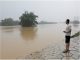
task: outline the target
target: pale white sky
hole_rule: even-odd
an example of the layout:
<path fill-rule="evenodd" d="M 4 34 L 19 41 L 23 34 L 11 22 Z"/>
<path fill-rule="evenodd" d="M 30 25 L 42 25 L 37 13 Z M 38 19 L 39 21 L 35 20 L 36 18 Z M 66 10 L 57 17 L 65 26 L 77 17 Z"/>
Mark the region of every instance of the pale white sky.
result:
<path fill-rule="evenodd" d="M 23 12 L 24 14 L 24 11 L 34 12 L 35 14 L 39 16 L 38 21 L 43 21 L 41 20 L 46 21 L 66 21 L 64 20 L 68 18 L 72 20 L 74 19 L 74 16 L 78 16 L 80 19 L 80 10 L 79 12 L 80 8 L 80 1 L 78 0 L 16 0 L 18 1 L 14 0 L 9 1 L 11 0 L 1 0 L 3 1 L 0 0 L 0 20 L 6 18 L 10 17 L 14 19 L 15 20 L 19 20 L 19 18 L 22 14 Z"/>

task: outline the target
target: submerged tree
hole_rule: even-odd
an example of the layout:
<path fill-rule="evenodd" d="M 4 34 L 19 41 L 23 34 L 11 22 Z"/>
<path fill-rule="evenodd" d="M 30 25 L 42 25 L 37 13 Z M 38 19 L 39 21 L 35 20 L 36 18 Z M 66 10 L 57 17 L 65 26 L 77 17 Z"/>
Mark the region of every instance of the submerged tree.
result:
<path fill-rule="evenodd" d="M 74 18 L 73 24 L 79 24 L 80 23 L 79 18 L 80 17 L 76 16 Z"/>
<path fill-rule="evenodd" d="M 0 25 L 3 26 L 10 26 L 19 25 L 20 22 L 18 20 L 14 21 L 12 18 L 6 18 L 2 20 L 1 19 Z"/>
<path fill-rule="evenodd" d="M 1 24 L 3 26 L 10 26 L 14 25 L 14 22 L 12 18 L 7 18 L 3 20 L 2 19 Z"/>
<path fill-rule="evenodd" d="M 28 27 L 36 25 L 37 23 L 36 18 L 39 17 L 32 12 L 28 13 L 29 12 L 24 12 L 26 13 L 23 13 L 21 17 L 19 19 L 21 20 L 20 23 L 23 27 Z"/>

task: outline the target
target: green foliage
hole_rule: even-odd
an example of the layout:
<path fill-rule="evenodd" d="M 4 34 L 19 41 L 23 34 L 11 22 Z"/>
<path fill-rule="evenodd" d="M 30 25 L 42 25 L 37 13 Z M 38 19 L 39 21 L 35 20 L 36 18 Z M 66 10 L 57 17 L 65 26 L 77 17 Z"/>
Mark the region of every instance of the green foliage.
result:
<path fill-rule="evenodd" d="M 13 19 L 11 18 L 7 18 L 3 20 L 2 19 L 1 24 L 3 26 L 9 26 L 13 25 Z"/>
<path fill-rule="evenodd" d="M 79 24 L 80 23 L 79 20 L 74 20 L 73 23 L 75 24 Z"/>
<path fill-rule="evenodd" d="M 11 18 L 7 18 L 3 20 L 1 20 L 0 25 L 3 26 L 8 26 L 19 25 L 20 22 L 19 21 L 15 21 Z"/>
<path fill-rule="evenodd" d="M 80 31 L 71 36 L 71 38 L 78 37 L 80 35 Z"/>
<path fill-rule="evenodd" d="M 21 20 L 20 24 L 25 27 L 25 26 L 28 27 L 36 25 L 37 23 L 36 18 L 39 16 L 36 16 L 33 12 L 27 13 L 29 12 L 24 12 L 26 13 L 23 13 L 21 17 L 19 19 Z"/>

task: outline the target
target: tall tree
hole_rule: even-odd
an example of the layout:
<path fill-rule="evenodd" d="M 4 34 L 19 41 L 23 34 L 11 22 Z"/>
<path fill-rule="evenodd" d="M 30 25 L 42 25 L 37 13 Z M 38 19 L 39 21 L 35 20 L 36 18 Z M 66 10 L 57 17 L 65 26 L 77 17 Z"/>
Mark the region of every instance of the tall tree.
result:
<path fill-rule="evenodd" d="M 28 27 L 36 25 L 37 23 L 36 18 L 39 17 L 32 12 L 28 13 L 26 10 L 25 13 L 22 14 L 22 17 L 21 15 L 19 19 L 21 20 L 20 24 L 24 27 Z"/>

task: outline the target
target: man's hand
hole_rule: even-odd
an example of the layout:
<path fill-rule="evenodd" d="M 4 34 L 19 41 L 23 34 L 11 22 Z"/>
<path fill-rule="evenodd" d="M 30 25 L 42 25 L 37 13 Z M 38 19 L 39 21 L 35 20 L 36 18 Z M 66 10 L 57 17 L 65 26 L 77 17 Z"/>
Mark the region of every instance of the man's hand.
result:
<path fill-rule="evenodd" d="M 66 31 L 62 31 L 65 33 L 66 33 Z"/>

